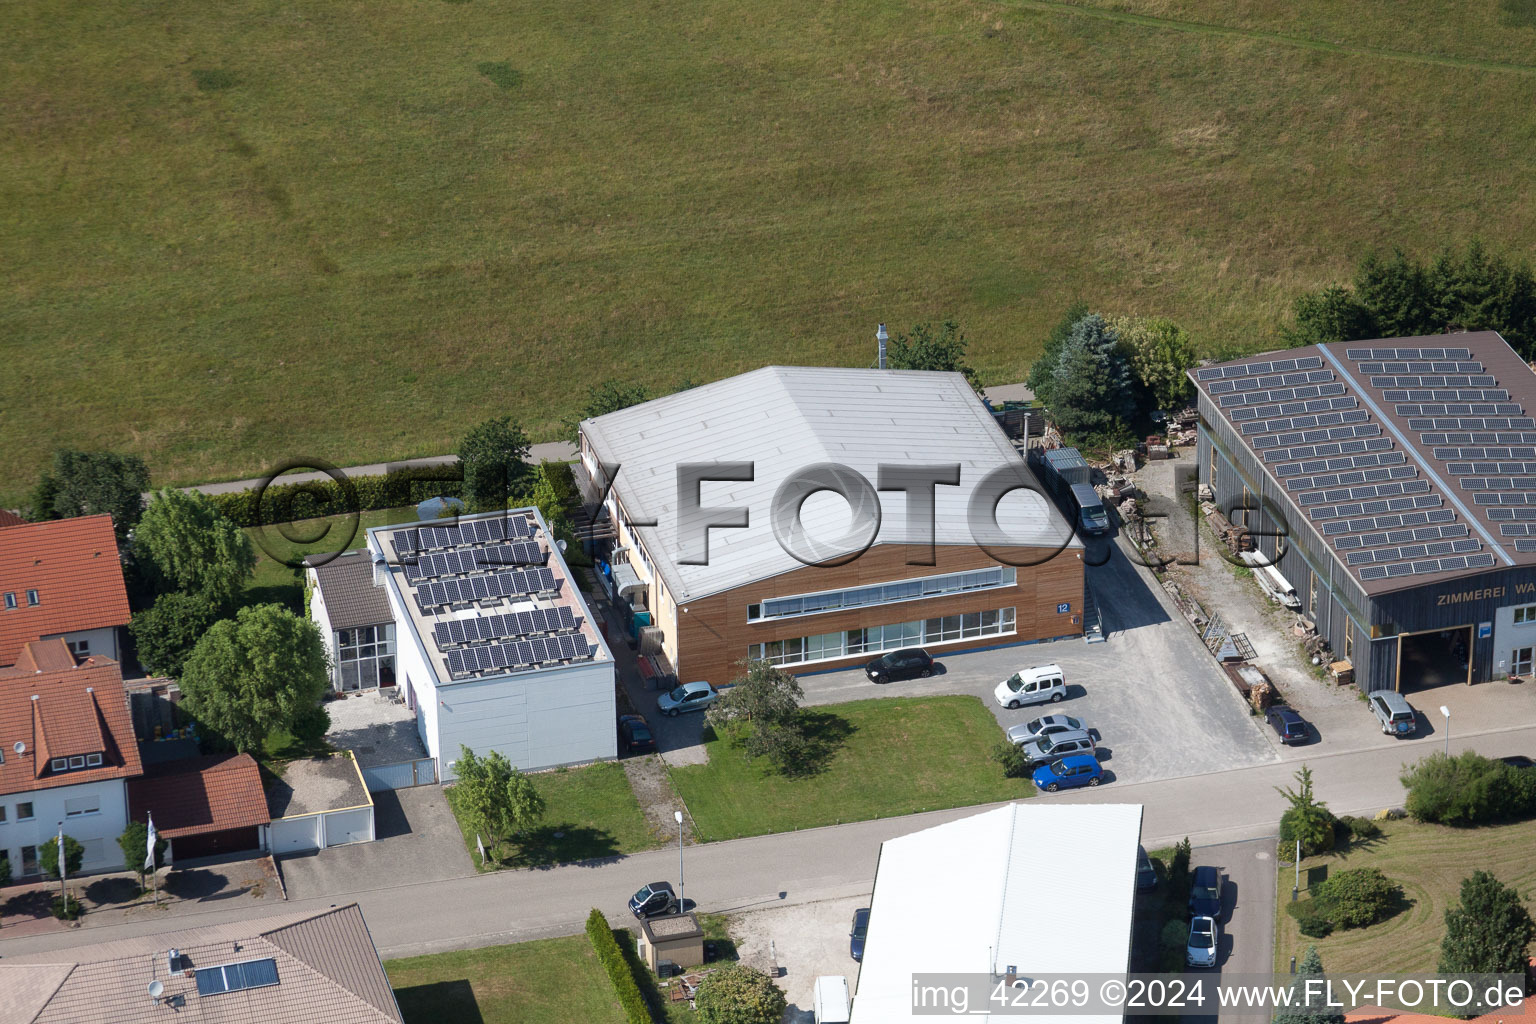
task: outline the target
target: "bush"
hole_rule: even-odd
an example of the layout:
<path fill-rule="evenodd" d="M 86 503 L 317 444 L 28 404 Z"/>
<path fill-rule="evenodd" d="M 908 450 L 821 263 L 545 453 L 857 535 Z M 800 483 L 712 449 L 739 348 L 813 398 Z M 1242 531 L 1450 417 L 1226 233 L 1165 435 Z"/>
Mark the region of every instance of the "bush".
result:
<path fill-rule="evenodd" d="M 67 907 L 62 897 L 53 897 L 50 906 L 50 913 L 57 919 L 64 921 L 71 921 L 76 920 L 82 916 L 85 908 L 77 898 L 71 895 L 68 899 Z"/>
<path fill-rule="evenodd" d="M 992 753 L 992 759 L 1002 767 L 1005 777 L 1010 778 L 1030 778 L 1033 774 L 1021 749 L 1013 743 L 1005 741 L 999 741 L 994 747 Z"/>
<path fill-rule="evenodd" d="M 1284 813 L 1280 822 L 1280 852 L 1289 858 L 1294 856 L 1296 839 L 1302 840 L 1302 857 L 1312 856 L 1332 849 L 1335 841 L 1334 820 L 1325 809 L 1300 810 L 1293 808 Z"/>
<path fill-rule="evenodd" d="M 1335 829 L 1338 838 L 1355 841 L 1367 841 L 1379 838 L 1383 834 L 1380 826 L 1370 819 L 1354 816 L 1345 816 L 1336 820 Z"/>
<path fill-rule="evenodd" d="M 1167 877 L 1167 899 L 1172 905 L 1181 906 L 1186 904 L 1190 895 L 1192 880 L 1190 866 L 1192 850 L 1190 840 L 1186 837 L 1174 847 L 1174 852 L 1168 866 Z"/>
<path fill-rule="evenodd" d="M 1159 967 L 1163 972 L 1172 973 L 1181 972 L 1185 967 L 1188 932 L 1188 925 L 1179 918 L 1165 923 L 1159 937 L 1158 948 Z"/>
<path fill-rule="evenodd" d="M 457 465 L 402 468 L 388 474 L 351 476 L 342 484 L 330 479 L 311 483 L 277 484 L 260 493 L 254 489 L 209 496 L 220 512 L 239 526 L 248 528 L 273 523 L 402 507 L 436 496 L 463 498 L 463 485 Z"/>
<path fill-rule="evenodd" d="M 653 1019 L 632 969 L 603 913 L 598 908 L 592 908 L 586 923 L 586 932 L 599 962 L 607 972 L 629 1024 L 653 1024 Z"/>
<path fill-rule="evenodd" d="M 1339 927 L 1348 928 L 1366 927 L 1385 917 L 1401 895 L 1400 887 L 1377 868 L 1356 868 L 1339 871 L 1312 888 L 1313 901 L 1319 904 L 1329 920 Z"/>
<path fill-rule="evenodd" d="M 1444 754 L 1433 754 L 1414 765 L 1400 779 L 1409 792 L 1406 803 L 1408 813 L 1418 820 L 1454 826 L 1465 826 L 1529 815 L 1536 811 L 1536 772 L 1517 768 L 1468 751 L 1448 759 Z"/>
<path fill-rule="evenodd" d="M 1318 938 L 1326 937 L 1335 928 L 1323 905 L 1317 899 L 1313 898 L 1287 904 L 1287 913 L 1296 920 L 1301 933 L 1307 937 Z"/>
<path fill-rule="evenodd" d="M 696 1018 L 703 1024 L 779 1024 L 787 1005 L 785 995 L 765 973 L 737 962 L 713 971 L 700 984 L 695 997 Z"/>

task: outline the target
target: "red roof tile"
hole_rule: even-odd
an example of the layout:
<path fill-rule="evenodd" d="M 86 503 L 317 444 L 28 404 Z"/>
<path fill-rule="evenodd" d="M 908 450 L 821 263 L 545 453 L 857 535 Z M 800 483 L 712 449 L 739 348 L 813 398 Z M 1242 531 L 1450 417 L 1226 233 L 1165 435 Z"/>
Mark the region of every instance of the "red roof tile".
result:
<path fill-rule="evenodd" d="M 132 820 L 145 821 L 153 813 L 157 832 L 168 839 L 265 824 L 270 821 L 258 766 L 249 753 L 195 758 L 171 762 L 151 769 L 149 774 L 128 782 L 129 809 Z"/>
<path fill-rule="evenodd" d="M 41 672 L 61 671 L 76 667 L 77 660 L 64 639 L 56 637 L 51 639 L 34 641 L 25 644 L 18 655 L 14 665 L 0 669 L 0 678 L 11 676 L 29 676 Z"/>
<path fill-rule="evenodd" d="M 140 775 L 142 769 L 119 665 L 107 658 L 88 658 L 75 668 L 25 675 L 7 674 L 0 682 L 0 749 L 5 756 L 0 765 L 0 795 Z M 96 754 L 103 755 L 103 765 L 55 772 L 49 762 L 53 758 Z M 15 751 L 17 742 L 23 745 L 22 754 Z"/>
<path fill-rule="evenodd" d="M 13 665 L 24 643 L 46 636 L 91 629 L 126 625 L 131 618 L 111 516 L 100 515 L 12 526 L 0 531 L 0 665 Z M 3 594 L 14 594 L 17 607 L 6 609 Z M 38 591 L 39 604 L 29 607 L 28 590 Z"/>
<path fill-rule="evenodd" d="M 19 525 L 24 525 L 27 521 L 14 513 L 4 509 L 0 509 L 0 528 Z"/>

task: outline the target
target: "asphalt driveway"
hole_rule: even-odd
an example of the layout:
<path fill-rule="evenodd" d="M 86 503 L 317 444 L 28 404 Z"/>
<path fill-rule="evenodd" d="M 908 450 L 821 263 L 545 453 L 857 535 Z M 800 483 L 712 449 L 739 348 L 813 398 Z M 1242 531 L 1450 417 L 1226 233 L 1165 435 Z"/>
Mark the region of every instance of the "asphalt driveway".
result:
<path fill-rule="evenodd" d="M 1272 972 L 1276 903 L 1277 867 L 1274 838 L 1266 838 L 1252 841 L 1196 848 L 1192 851 L 1191 866 L 1214 865 L 1223 875 L 1223 913 L 1216 971 L 1190 970 L 1195 974 L 1224 976 L 1230 979 L 1241 976 L 1250 984 L 1254 975 L 1267 975 Z M 1262 1011 L 1227 1009 L 1217 1014 L 1186 1017 L 1186 1020 L 1269 1020 L 1270 1015 Z"/>
<path fill-rule="evenodd" d="M 1161 601 L 1162 592 L 1148 571 L 1131 563 L 1117 544 L 1108 546 L 1105 564 L 1088 568 L 1088 581 L 1103 611 L 1107 642 L 1091 644 L 1075 639 L 949 655 L 937 650 L 940 671 L 931 678 L 875 686 L 857 669 L 800 676 L 807 704 L 825 704 L 904 695 L 970 694 L 982 698 L 1004 728 L 1054 711 L 1080 718 L 1097 734 L 1100 757 L 1110 781 L 1143 781 L 1219 772 L 1278 760 L 1277 749 L 1188 624 Z M 1050 662 L 1062 666 L 1068 685 L 1068 698 L 1059 703 L 1007 711 L 992 699 L 997 683 L 1019 669 Z"/>

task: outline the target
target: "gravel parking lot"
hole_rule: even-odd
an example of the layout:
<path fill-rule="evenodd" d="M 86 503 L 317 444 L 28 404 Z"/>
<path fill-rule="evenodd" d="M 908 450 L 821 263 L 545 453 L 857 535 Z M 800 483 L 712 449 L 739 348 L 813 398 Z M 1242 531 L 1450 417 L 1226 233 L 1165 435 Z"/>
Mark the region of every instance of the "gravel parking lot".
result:
<path fill-rule="evenodd" d="M 859 965 L 850 958 L 848 934 L 854 909 L 870 905 L 867 895 L 747 913 L 731 919 L 730 930 L 737 943 L 740 960 L 767 970 L 771 940 L 782 974 L 777 983 L 785 991 L 789 1006 L 785 1024 L 810 1024 L 813 1017 L 813 987 L 817 976 L 840 975 L 847 979 L 850 993 L 855 991 Z"/>
<path fill-rule="evenodd" d="M 1148 571 L 1130 562 L 1119 545 L 1103 545 L 1097 554 L 1106 564 L 1089 568 L 1088 581 L 1103 610 L 1107 642 L 1090 644 L 1078 639 L 938 656 L 941 671 L 931 678 L 875 686 L 857 669 L 801 677 L 807 704 L 827 704 L 897 695 L 971 694 L 984 700 L 1004 728 L 1052 712 L 1080 717 L 1098 736 L 1101 758 L 1111 781 L 1142 781 L 1224 771 L 1278 759 L 1277 749 L 1185 621 L 1166 606 Z M 1054 662 L 1064 669 L 1070 696 L 1060 703 L 1007 711 L 992 698 L 996 684 L 1020 668 Z"/>

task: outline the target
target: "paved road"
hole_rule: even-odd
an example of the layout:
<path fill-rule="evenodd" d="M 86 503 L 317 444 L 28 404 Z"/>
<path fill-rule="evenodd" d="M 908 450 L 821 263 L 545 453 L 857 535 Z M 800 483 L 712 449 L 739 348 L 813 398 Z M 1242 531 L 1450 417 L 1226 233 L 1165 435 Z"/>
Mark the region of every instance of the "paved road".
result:
<path fill-rule="evenodd" d="M 663 849 L 591 865 L 499 873 L 430 882 L 415 882 L 408 863 L 351 879 L 353 888 L 315 899 L 290 901 L 282 910 L 320 909 L 354 899 L 360 903 L 383 956 L 397 957 L 580 932 L 587 911 L 595 904 L 616 921 L 627 920 L 624 899 L 646 881 L 676 877 L 676 850 Z M 978 806 L 692 847 L 686 854 L 686 895 L 707 912 L 727 912 L 855 895 L 871 890 L 879 846 L 886 839 L 984 810 Z M 1218 778 L 1200 777 L 1111 786 L 1038 798 L 1088 803 L 1134 802 L 1144 804 L 1143 837 L 1149 849 L 1187 836 L 1198 846 L 1270 837 L 1285 803 L 1274 787 L 1291 783 L 1292 763 L 1272 763 L 1226 772 Z M 1368 813 L 1402 802 L 1399 774 L 1407 750 L 1395 746 L 1321 755 L 1311 761 L 1318 793 L 1337 814 Z M 0 954 L 72 945 L 266 914 L 243 909 L 68 931 L 8 940 L 0 936 Z M 1536 728 L 1528 725 L 1453 740 L 1453 748 L 1473 747 L 1491 756 L 1536 750 Z"/>
<path fill-rule="evenodd" d="M 1192 866 L 1212 865 L 1218 867 L 1224 876 L 1222 932 L 1217 970 L 1209 973 L 1215 977 L 1243 975 L 1268 974 L 1272 971 L 1276 896 L 1276 871 L 1275 842 L 1271 836 L 1262 839 L 1195 848 L 1192 853 Z M 1223 1020 L 1249 1019 L 1254 1015 L 1225 1010 L 1218 1016 Z M 1185 1020 L 1216 1020 L 1218 1015 L 1190 1017 Z M 1257 1018 L 1267 1020 L 1269 1014 L 1259 1013 Z"/>
<path fill-rule="evenodd" d="M 383 475 L 389 466 L 429 466 L 450 464 L 457 461 L 457 454 L 405 460 L 392 463 L 379 463 L 342 468 L 341 472 L 348 476 Z M 530 447 L 528 461 L 535 465 L 543 461 L 573 461 L 577 456 L 576 447 L 568 442 L 559 441 L 534 444 Z M 260 478 L 213 483 L 184 488 L 186 490 L 212 494 L 236 492 L 253 488 L 262 482 Z M 328 479 L 327 473 L 315 472 L 285 474 L 281 479 L 284 484 L 317 481 Z"/>

